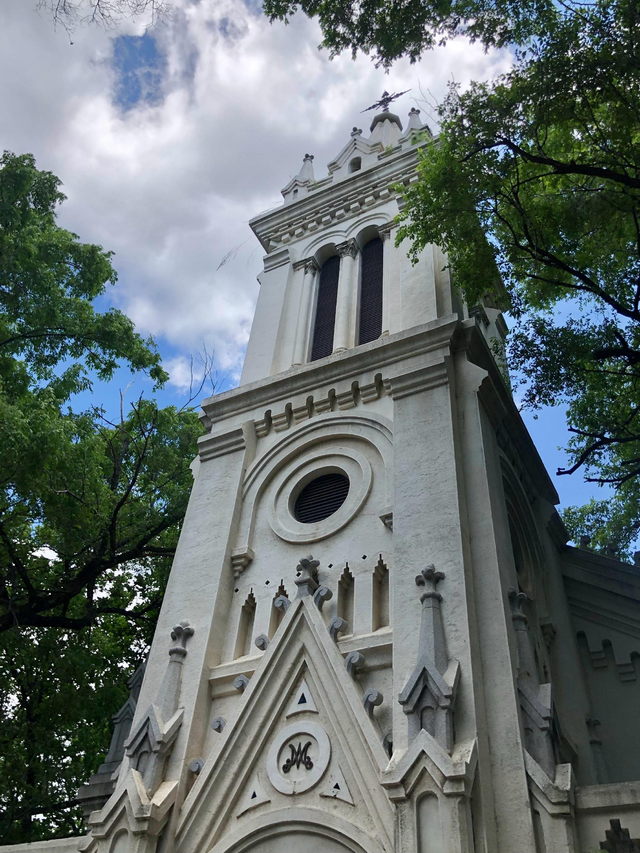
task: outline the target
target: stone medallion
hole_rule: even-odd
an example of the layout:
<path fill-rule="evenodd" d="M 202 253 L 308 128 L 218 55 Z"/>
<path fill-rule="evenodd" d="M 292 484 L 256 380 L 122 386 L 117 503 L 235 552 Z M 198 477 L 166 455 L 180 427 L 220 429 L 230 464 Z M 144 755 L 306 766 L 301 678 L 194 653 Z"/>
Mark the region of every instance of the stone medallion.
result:
<path fill-rule="evenodd" d="M 285 727 L 277 736 L 269 751 L 267 758 L 267 772 L 269 780 L 275 789 L 281 793 L 291 795 L 307 791 L 320 781 L 328 766 L 331 754 L 331 747 L 329 738 L 324 729 L 317 723 L 300 721 Z"/>

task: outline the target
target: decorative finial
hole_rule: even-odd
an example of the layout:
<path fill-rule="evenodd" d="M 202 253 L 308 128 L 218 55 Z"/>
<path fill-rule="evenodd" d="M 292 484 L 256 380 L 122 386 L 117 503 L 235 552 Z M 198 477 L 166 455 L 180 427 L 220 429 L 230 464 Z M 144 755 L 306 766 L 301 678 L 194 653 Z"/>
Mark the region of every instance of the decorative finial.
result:
<path fill-rule="evenodd" d="M 358 128 L 354 126 L 352 130 L 351 135 L 353 137 L 358 136 L 362 134 L 362 129 Z"/>
<path fill-rule="evenodd" d="M 194 629 L 187 621 L 183 621 L 174 627 L 171 633 L 171 639 L 178 644 L 169 648 L 169 654 L 172 658 L 174 656 L 183 657 L 187 654 L 186 645 L 187 641 L 194 633 Z"/>
<path fill-rule="evenodd" d="M 314 155 L 313 155 L 306 153 L 305 154 L 303 160 L 309 160 L 313 161 L 314 159 Z"/>
<path fill-rule="evenodd" d="M 445 576 L 443 572 L 436 570 L 434 565 L 430 564 L 426 568 L 422 569 L 420 574 L 415 577 L 416 585 L 425 587 L 425 591 L 421 594 L 421 602 L 428 598 L 436 598 L 442 601 L 442 597 L 437 591 L 437 585 Z"/>
<path fill-rule="evenodd" d="M 361 112 L 363 113 L 372 110 L 382 108 L 382 112 L 388 112 L 390 103 L 405 94 L 412 90 L 405 90 L 391 95 L 386 91 L 384 91 L 381 99 Z"/>
<path fill-rule="evenodd" d="M 302 597 L 313 594 L 318 587 L 317 575 L 318 571 L 319 561 L 314 559 L 311 554 L 306 557 L 301 559 L 297 567 L 297 577 L 294 582 L 298 587 L 298 597 Z"/>

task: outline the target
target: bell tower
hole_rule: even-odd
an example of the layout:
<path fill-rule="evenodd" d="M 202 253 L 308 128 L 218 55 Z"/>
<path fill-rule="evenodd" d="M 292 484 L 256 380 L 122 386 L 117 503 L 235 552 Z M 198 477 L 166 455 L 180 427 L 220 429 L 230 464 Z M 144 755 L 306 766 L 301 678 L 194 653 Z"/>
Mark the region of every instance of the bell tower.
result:
<path fill-rule="evenodd" d="M 395 238 L 401 186 L 415 182 L 420 149 L 435 142 L 414 108 L 405 126 L 386 100 L 366 134 L 355 126 L 344 147 L 317 180 L 312 155 L 305 154 L 299 173 L 282 189 L 283 203 L 249 223 L 265 252 L 260 294 L 239 388 L 205 399 L 193 490 L 135 712 L 106 803 L 91 815 L 84 850 L 100 853 L 276 853 L 579 853 L 589 831 L 578 828 L 575 786 L 602 782 L 589 702 L 565 590 L 566 536 L 554 508 L 557 496 L 515 406 L 494 353 L 500 350 L 507 328 L 494 301 L 467 307 L 456 293 L 441 249 L 428 245 L 413 265 Z"/>

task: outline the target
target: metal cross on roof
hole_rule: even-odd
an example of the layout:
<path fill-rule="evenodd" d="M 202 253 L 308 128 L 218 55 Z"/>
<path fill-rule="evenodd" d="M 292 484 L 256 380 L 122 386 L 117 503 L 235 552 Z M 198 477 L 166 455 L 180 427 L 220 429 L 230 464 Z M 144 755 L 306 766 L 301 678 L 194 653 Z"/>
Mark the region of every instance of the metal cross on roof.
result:
<path fill-rule="evenodd" d="M 384 91 L 381 99 L 361 112 L 364 112 L 376 109 L 382 108 L 383 112 L 388 112 L 390 103 L 411 90 L 407 90 L 390 95 L 387 91 Z"/>

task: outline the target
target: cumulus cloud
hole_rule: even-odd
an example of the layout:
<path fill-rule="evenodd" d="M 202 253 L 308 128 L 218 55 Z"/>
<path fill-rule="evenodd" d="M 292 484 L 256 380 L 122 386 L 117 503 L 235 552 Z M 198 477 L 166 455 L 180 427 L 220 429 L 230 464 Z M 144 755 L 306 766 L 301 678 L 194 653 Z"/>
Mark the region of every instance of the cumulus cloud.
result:
<path fill-rule="evenodd" d="M 486 78 L 509 67 L 507 54 L 487 54 L 463 41 L 430 52 L 419 65 L 399 61 L 387 76 L 365 57 L 352 61 L 347 55 L 332 60 L 317 48 L 321 36 L 316 23 L 296 14 L 290 25 L 272 24 L 254 7 L 235 0 L 175 0 L 172 20 L 145 32 L 143 22 L 126 22 L 119 33 L 83 28 L 70 37 L 35 12 L 35 0 L 4 0 L 0 14 L 0 72 L 5 83 L 0 92 L 0 130 L 3 146 L 17 152 L 33 151 L 40 166 L 61 176 L 69 201 L 62 207 L 60 221 L 83 237 L 113 250 L 120 281 L 108 297 L 133 318 L 142 333 L 152 335 L 171 352 L 170 374 L 177 388 L 185 383 L 189 355 L 204 346 L 215 353 L 217 366 L 237 377 L 254 310 L 263 253 L 247 225 L 251 216 L 281 201 L 279 191 L 298 170 L 305 151 L 315 154 L 316 176 L 343 146 L 354 123 L 365 128 L 370 118 L 359 111 L 378 98 L 383 90 L 413 89 L 397 106 L 405 114 L 424 90 L 441 97 L 448 81 Z"/>

